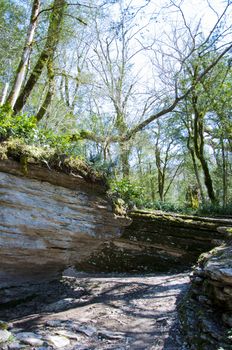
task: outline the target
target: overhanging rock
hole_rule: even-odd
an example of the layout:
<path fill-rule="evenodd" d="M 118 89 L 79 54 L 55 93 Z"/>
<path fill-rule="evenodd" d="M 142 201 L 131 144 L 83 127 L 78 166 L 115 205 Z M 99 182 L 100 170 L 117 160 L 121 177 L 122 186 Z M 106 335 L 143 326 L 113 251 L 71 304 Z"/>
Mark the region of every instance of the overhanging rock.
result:
<path fill-rule="evenodd" d="M 28 169 L 26 177 L 22 172 L 20 163 L 10 160 L 0 161 L 0 291 L 0 303 L 8 302 L 13 298 L 19 298 L 31 292 L 26 288 L 18 288 L 27 283 L 31 285 L 55 278 L 67 267 L 87 259 L 93 251 L 97 249 L 102 242 L 120 236 L 123 227 L 130 223 L 130 219 L 116 216 L 102 186 L 96 183 L 87 182 L 80 176 L 69 175 L 36 165 L 31 165 Z M 16 292 L 12 293 L 13 288 Z"/>
<path fill-rule="evenodd" d="M 93 253 L 91 258 L 78 264 L 78 267 L 91 270 L 106 271 L 111 272 L 115 271 L 120 272 L 170 272 L 183 271 L 189 268 L 194 264 L 201 253 L 206 252 L 222 243 L 226 238 L 224 231 L 218 232 L 217 228 L 220 226 L 227 226 L 231 225 L 231 220 L 207 218 L 159 212 L 139 211 L 134 211 L 129 214 L 132 220 L 132 224 L 125 228 L 120 238 L 116 238 L 110 242 L 105 242 L 97 254 Z"/>

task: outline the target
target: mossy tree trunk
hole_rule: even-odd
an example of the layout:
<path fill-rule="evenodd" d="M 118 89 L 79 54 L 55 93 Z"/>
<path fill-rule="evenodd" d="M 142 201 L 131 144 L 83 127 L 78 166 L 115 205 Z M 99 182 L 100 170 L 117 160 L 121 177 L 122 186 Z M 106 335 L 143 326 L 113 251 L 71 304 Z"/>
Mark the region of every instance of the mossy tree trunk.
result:
<path fill-rule="evenodd" d="M 167 184 L 168 167 L 170 156 L 171 147 L 173 143 L 172 139 L 167 142 L 167 146 L 163 149 L 162 150 L 161 137 L 161 125 L 159 121 L 157 121 L 156 143 L 155 144 L 155 161 L 157 169 L 157 173 L 158 189 L 159 197 L 161 202 L 165 201 L 165 198 L 176 175 L 179 168 L 179 165 L 174 173 L 174 177 L 170 179 Z M 163 156 L 160 155 L 162 154 Z"/>
<path fill-rule="evenodd" d="M 227 205 L 228 197 L 228 164 L 227 153 L 225 147 L 225 145 L 223 137 L 220 138 L 220 139 L 222 154 L 222 164 L 223 182 L 223 205 L 224 207 Z"/>
<path fill-rule="evenodd" d="M 191 122 L 191 128 L 187 121 L 184 122 L 184 123 L 187 128 L 188 133 L 187 146 L 188 149 L 190 153 L 193 165 L 193 167 L 197 183 L 200 193 L 201 199 L 204 204 L 205 200 L 205 197 L 201 181 L 199 172 L 198 167 L 196 156 L 194 149 L 193 145 L 192 147 L 193 136 L 192 134 L 193 126 Z"/>
<path fill-rule="evenodd" d="M 53 56 L 48 62 L 47 66 L 48 84 L 48 89 L 43 102 L 37 113 L 36 117 L 37 121 L 39 121 L 43 118 L 46 113 L 49 106 L 51 102 L 53 94 L 54 94 L 55 87 L 55 83 L 54 78 L 55 78 L 53 66 Z"/>
<path fill-rule="evenodd" d="M 29 27 L 28 28 L 26 40 L 24 48 L 22 54 L 21 59 L 16 72 L 16 76 L 12 87 L 8 97 L 7 100 L 13 110 L 15 105 L 15 104 L 19 96 L 25 77 L 28 66 L 34 38 L 38 22 L 38 18 L 40 10 L 41 4 L 40 0 L 34 0 L 33 2 L 31 14 Z"/>
<path fill-rule="evenodd" d="M 130 150 L 129 142 L 119 142 L 119 148 L 120 162 L 122 174 L 124 178 L 128 178 L 130 174 L 130 166 L 129 162 Z M 127 125 L 125 121 L 124 113 L 116 106 L 116 123 L 115 125 L 117 129 L 119 134 L 122 135 L 126 133 L 128 129 Z"/>
<path fill-rule="evenodd" d="M 203 113 L 199 112 L 197 105 L 198 98 L 193 92 L 192 101 L 193 108 L 194 114 L 194 133 L 193 137 L 194 141 L 194 147 L 195 153 L 201 164 L 202 169 L 204 174 L 204 178 L 205 184 L 209 198 L 210 199 L 212 203 L 216 203 L 217 199 L 214 192 L 213 183 L 209 169 L 208 163 L 205 157 L 204 150 L 204 126 Z"/>
<path fill-rule="evenodd" d="M 64 14 L 64 9 L 66 4 L 66 0 L 54 0 L 53 7 L 51 15 L 48 29 L 47 38 L 45 45 L 30 75 L 30 76 L 15 103 L 14 108 L 14 112 L 18 113 L 21 111 L 25 104 L 40 76 L 44 68 L 50 59 L 52 59 L 58 43 L 61 30 L 62 26 L 62 22 Z"/>

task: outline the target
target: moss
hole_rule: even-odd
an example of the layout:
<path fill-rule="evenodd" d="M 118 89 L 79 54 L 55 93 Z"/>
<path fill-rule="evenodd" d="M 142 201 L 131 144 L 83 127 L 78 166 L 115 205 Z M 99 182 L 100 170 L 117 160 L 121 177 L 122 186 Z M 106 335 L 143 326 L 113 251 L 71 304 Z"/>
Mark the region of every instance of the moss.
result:
<path fill-rule="evenodd" d="M 202 253 L 199 257 L 197 261 L 197 263 L 201 266 L 203 266 L 206 262 L 211 256 L 211 252 L 205 252 L 207 253 Z"/>
<path fill-rule="evenodd" d="M 92 133 L 86 130 L 81 130 L 78 136 L 80 139 L 86 139 L 87 137 L 87 139 L 92 136 Z"/>
<path fill-rule="evenodd" d="M 120 198 L 115 198 L 117 199 L 113 199 L 113 203 L 114 213 L 118 215 L 123 216 L 127 214 L 127 210 L 126 203 Z"/>
<path fill-rule="evenodd" d="M 28 159 L 27 155 L 21 155 L 20 160 L 21 167 L 22 173 L 26 176 L 28 173 Z"/>
<path fill-rule="evenodd" d="M 8 158 L 7 155 L 7 146 L 3 144 L 0 144 L 0 160 L 6 160 Z"/>
<path fill-rule="evenodd" d="M 3 330 L 7 330 L 9 327 L 8 323 L 0 320 L 0 329 Z"/>
<path fill-rule="evenodd" d="M 230 239 L 232 238 L 232 228 L 225 228 L 227 237 Z"/>
<path fill-rule="evenodd" d="M 136 210 L 130 212 L 130 216 L 134 222 L 138 222 L 140 223 L 145 222 L 150 225 L 154 225 L 154 230 L 156 225 L 162 225 L 163 228 L 165 224 L 167 228 L 172 229 L 176 227 L 180 227 L 184 230 L 186 228 L 189 234 L 191 230 L 194 232 L 194 237 L 204 234 L 204 237 L 212 238 L 212 232 L 214 232 L 214 239 L 222 239 L 226 236 L 216 231 L 219 224 L 203 219 L 199 217 L 191 217 L 183 215 L 169 214 L 163 213 L 158 211 L 150 212 L 140 211 Z"/>
<path fill-rule="evenodd" d="M 2 143 L 1 144 L 0 151 L 0 155 L 1 159 L 13 159 L 19 161 L 20 161 L 21 156 L 23 158 L 27 157 L 28 158 L 28 162 L 40 162 L 46 159 L 51 159 L 55 152 L 56 151 L 50 148 L 41 147 L 37 147 L 33 145 L 28 145 L 21 139 L 9 139 L 9 140 Z"/>
<path fill-rule="evenodd" d="M 34 145 L 30 145 L 26 144 L 23 140 L 18 138 L 19 139 L 10 139 L 1 143 L 0 146 L 0 160 L 4 160 L 11 159 L 20 162 L 22 169 L 22 173 L 27 176 L 29 165 L 32 164 L 38 164 L 45 167 L 63 172 L 69 174 L 79 175 L 87 180 L 87 181 L 97 183 L 107 188 L 106 181 L 104 177 L 98 172 L 93 170 L 83 159 L 76 157 L 69 157 L 65 154 L 61 153 L 55 149 L 48 146 L 38 147 Z"/>

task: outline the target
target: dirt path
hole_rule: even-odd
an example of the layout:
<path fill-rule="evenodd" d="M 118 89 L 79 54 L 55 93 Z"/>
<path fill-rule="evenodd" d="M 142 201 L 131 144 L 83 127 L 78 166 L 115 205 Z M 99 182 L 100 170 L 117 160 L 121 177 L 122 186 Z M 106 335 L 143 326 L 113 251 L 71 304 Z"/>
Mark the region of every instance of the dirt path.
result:
<path fill-rule="evenodd" d="M 61 335 L 69 338 L 69 344 L 64 347 L 49 346 L 49 341 L 42 349 L 56 349 L 61 348 L 66 350 L 101 349 L 133 349 L 176 350 L 187 349 L 183 342 L 179 331 L 176 307 L 180 295 L 185 292 L 188 285 L 189 279 L 187 274 L 150 276 L 152 275 L 138 276 L 108 275 L 97 276 L 78 274 L 79 275 L 66 277 L 66 285 L 72 286 L 72 292 L 63 294 L 62 298 L 40 306 L 41 312 L 36 314 L 25 317 L 13 322 L 13 332 L 33 332 L 45 338 L 49 335 Z M 40 349 L 34 347 L 32 349 Z"/>

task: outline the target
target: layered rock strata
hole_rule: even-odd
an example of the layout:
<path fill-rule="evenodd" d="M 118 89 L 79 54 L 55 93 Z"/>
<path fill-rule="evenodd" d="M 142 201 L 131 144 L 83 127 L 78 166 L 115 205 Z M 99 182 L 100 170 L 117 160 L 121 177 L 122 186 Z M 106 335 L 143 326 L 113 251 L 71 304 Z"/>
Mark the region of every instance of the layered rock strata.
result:
<path fill-rule="evenodd" d="M 134 211 L 129 214 L 132 220 L 132 224 L 124 229 L 123 233 L 120 238 L 115 239 L 110 242 L 105 242 L 102 246 L 101 251 L 97 254 L 93 254 L 88 261 L 82 261 L 78 267 L 91 270 L 95 269 L 103 271 L 114 271 L 125 272 L 140 271 L 150 272 L 159 271 L 163 272 L 172 271 L 182 271 L 188 268 L 194 264 L 201 253 L 206 252 L 222 243 L 226 237 L 226 233 L 216 231 L 219 226 L 227 226 L 231 224 L 230 220 L 215 219 L 181 215 L 170 214 L 157 212 Z"/>
<path fill-rule="evenodd" d="M 199 263 L 194 270 L 191 277 L 191 288 L 186 298 L 182 303 L 180 310 L 182 325 L 188 341 L 191 345 L 191 349 L 196 350 L 210 350 L 221 349 L 228 350 L 232 348 L 232 258 L 232 245 L 229 243 L 214 249 L 211 252 L 203 254 L 199 259 Z"/>
<path fill-rule="evenodd" d="M 129 224 L 129 220 L 115 215 L 105 193 L 105 189 L 97 183 L 88 182 L 80 176 L 69 175 L 36 165 L 31 165 L 28 169 L 26 177 L 23 173 L 20 163 L 10 160 L 0 161 L 0 300 L 1 304 L 30 294 L 33 286 L 42 281 L 54 278 L 65 268 L 88 258 L 91 253 L 104 241 L 121 235 L 122 227 Z M 24 287 L 29 281 L 30 287 Z"/>

